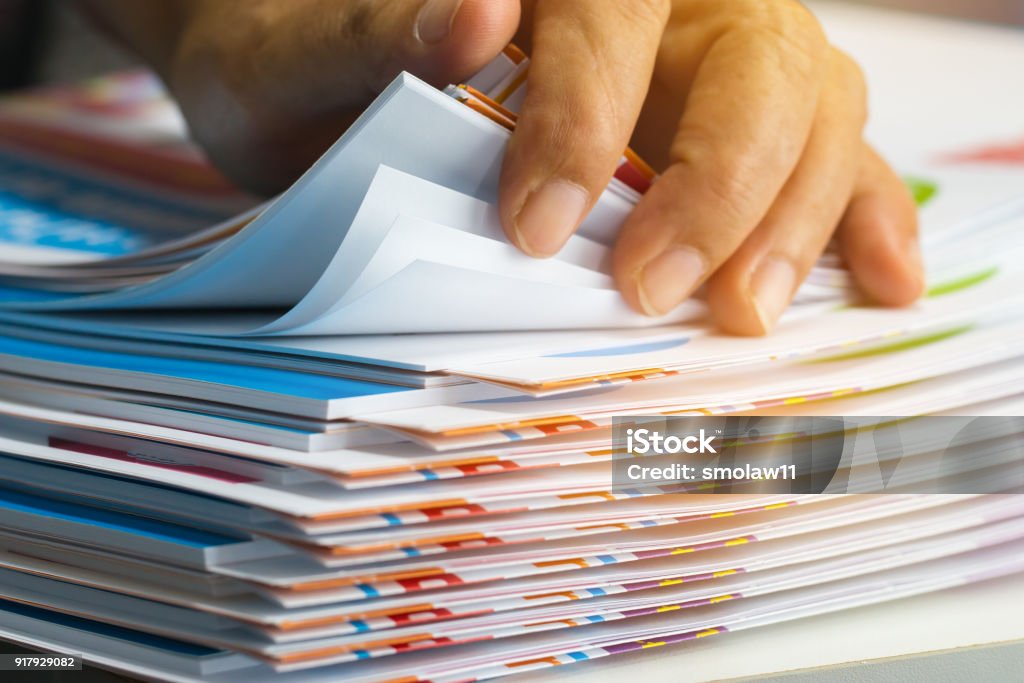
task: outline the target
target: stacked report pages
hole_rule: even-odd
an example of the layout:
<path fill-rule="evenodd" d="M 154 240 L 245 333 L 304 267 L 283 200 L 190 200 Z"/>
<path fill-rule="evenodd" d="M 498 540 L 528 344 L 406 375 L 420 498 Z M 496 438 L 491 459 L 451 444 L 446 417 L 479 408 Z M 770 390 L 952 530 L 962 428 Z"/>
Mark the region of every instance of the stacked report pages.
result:
<path fill-rule="evenodd" d="M 609 275 L 609 257 L 619 226 L 657 176 L 630 150 L 579 232 L 554 259 L 531 260 L 504 239 L 495 205 L 502 157 L 526 87 L 529 61 L 512 47 L 465 84 L 440 90 L 402 73 L 309 171 L 282 195 L 264 202 L 235 191 L 187 143 L 182 118 L 151 76 L 136 72 L 0 100 L 0 638 L 33 649 L 79 654 L 96 666 L 147 679 L 174 681 L 474 681 L 712 637 L 1024 572 L 1023 422 L 1024 388 L 1024 159 L 1011 139 L 972 149 L 945 146 L 892 152 L 920 206 L 928 293 L 909 309 L 877 309 L 861 300 L 836 250 L 823 255 L 774 334 L 760 339 L 725 337 L 708 324 L 700 295 L 657 320 L 626 307 Z M 838 416 L 853 426 L 840 462 L 801 464 L 802 481 L 768 488 L 749 467 L 726 488 L 707 481 L 623 482 L 618 463 L 646 462 L 623 440 L 622 421 L 734 425 L 761 418 L 735 449 L 777 464 L 778 446 L 806 441 L 807 432 L 785 426 Z M 961 415 L 989 418 L 957 433 L 955 458 L 941 428 Z M 684 460 L 653 455 L 651 464 Z"/>

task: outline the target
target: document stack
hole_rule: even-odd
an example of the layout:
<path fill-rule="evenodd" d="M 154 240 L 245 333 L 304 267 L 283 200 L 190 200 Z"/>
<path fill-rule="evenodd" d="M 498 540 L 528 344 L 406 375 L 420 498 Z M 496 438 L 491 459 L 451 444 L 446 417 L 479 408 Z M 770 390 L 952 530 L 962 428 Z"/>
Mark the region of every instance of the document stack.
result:
<path fill-rule="evenodd" d="M 624 305 L 609 275 L 609 253 L 619 226 L 653 180 L 653 172 L 630 152 L 583 226 L 556 258 L 534 261 L 503 237 L 495 205 L 502 157 L 524 89 L 529 61 L 512 48 L 463 86 L 440 90 L 401 74 L 329 151 L 283 195 L 263 203 L 234 191 L 186 141 L 180 116 L 150 75 L 134 73 L 11 97 L 0 106 L 0 637 L 33 649 L 81 654 L 94 666 L 165 681 L 474 681 L 700 639 L 1024 572 L 1024 496 L 1021 463 L 1024 366 L 1024 166 L 1019 155 L 955 149 L 900 150 L 896 157 L 920 204 L 929 293 L 911 308 L 890 311 L 861 303 L 837 253 L 823 256 L 775 333 L 762 339 L 724 337 L 707 322 L 699 296 L 659 320 L 642 317 Z M 699 424 L 736 425 L 748 418 L 844 417 L 869 430 L 872 461 L 843 461 L 843 496 L 803 485 L 767 488 L 748 470 L 726 494 L 713 482 L 623 483 L 616 463 L 639 462 L 623 440 L 622 423 L 692 418 Z M 942 481 L 919 463 L 943 444 L 881 446 L 916 421 L 959 416 L 1007 416 L 974 440 L 973 457 L 944 462 Z M 798 441 L 801 434 L 762 428 L 754 447 Z"/>

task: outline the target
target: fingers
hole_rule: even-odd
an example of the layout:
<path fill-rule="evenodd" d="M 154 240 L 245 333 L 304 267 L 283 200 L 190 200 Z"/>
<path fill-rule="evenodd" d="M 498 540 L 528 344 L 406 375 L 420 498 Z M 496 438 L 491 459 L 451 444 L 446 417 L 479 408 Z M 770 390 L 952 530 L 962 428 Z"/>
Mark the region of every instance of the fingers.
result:
<path fill-rule="evenodd" d="M 645 196 L 624 226 L 614 254 L 613 272 L 625 298 L 634 308 L 651 315 L 665 314 L 685 299 L 738 248 L 765 216 L 802 154 L 812 127 L 830 51 L 819 26 L 807 12 L 793 3 L 762 3 L 762 12 L 770 13 L 750 26 L 740 25 L 728 29 L 709 47 L 692 85 L 671 152 L 671 164 Z"/>
<path fill-rule="evenodd" d="M 412 31 L 416 39 L 400 66 L 438 86 L 458 83 L 481 69 L 510 42 L 518 26 L 520 18 L 520 3 L 516 0 L 427 0 L 417 10 Z M 389 3 L 371 3 L 375 6 Z"/>
<path fill-rule="evenodd" d="M 872 299 L 884 305 L 899 306 L 909 304 L 921 297 L 925 289 L 925 274 L 918 239 L 917 207 L 905 184 L 874 150 L 866 148 L 862 168 L 853 196 L 840 225 L 838 235 L 844 256 L 859 288 Z"/>
<path fill-rule="evenodd" d="M 832 51 L 830 73 L 820 99 L 815 124 L 803 156 L 766 216 L 739 248 L 708 281 L 707 298 L 713 317 L 721 329 L 734 334 L 763 335 L 772 329 L 829 241 L 850 199 L 861 165 L 857 162 L 866 149 L 862 141 L 862 127 L 866 116 L 864 82 L 858 68 L 842 53 Z"/>
<path fill-rule="evenodd" d="M 528 254 L 544 257 L 556 254 L 609 183 L 635 124 L 649 84 L 660 39 L 669 12 L 669 0 L 641 0 L 625 3 L 614 0 L 589 0 L 585 2 L 538 0 L 533 11 L 532 52 L 527 94 L 503 166 L 499 204 L 503 224 L 510 239 Z"/>

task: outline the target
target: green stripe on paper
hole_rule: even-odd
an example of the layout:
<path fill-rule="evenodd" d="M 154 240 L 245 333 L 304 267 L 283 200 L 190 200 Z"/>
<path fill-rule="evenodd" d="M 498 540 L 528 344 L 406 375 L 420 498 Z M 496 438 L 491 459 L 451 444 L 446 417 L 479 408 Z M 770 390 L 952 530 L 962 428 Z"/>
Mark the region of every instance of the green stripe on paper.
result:
<path fill-rule="evenodd" d="M 993 266 L 985 270 L 970 274 L 959 278 L 934 285 L 927 290 L 926 297 L 937 297 L 964 290 L 988 280 L 997 274 L 999 271 L 998 267 Z"/>
<path fill-rule="evenodd" d="M 938 192 L 938 187 L 936 183 L 919 177 L 904 177 L 903 181 L 910 191 L 916 204 L 920 207 L 928 203 Z"/>
<path fill-rule="evenodd" d="M 883 355 L 908 350 L 925 346 L 957 336 L 971 330 L 973 325 L 964 326 L 923 336 L 906 339 L 888 344 L 811 360 L 806 362 L 813 364 L 857 359 Z"/>

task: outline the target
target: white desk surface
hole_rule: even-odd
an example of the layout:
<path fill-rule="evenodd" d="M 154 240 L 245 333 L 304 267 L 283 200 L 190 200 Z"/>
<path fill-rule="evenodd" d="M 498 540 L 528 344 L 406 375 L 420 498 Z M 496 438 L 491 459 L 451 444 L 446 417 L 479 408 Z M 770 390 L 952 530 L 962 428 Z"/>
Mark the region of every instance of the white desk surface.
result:
<path fill-rule="evenodd" d="M 890 156 L 912 155 L 936 148 L 937 139 L 947 150 L 1001 139 L 1024 139 L 1024 31 L 828 2 L 814 1 L 806 3 L 820 16 L 834 42 L 854 56 L 863 66 L 871 89 L 872 117 L 866 134 L 873 143 Z M 761 678 L 778 673 L 815 669 L 822 679 L 838 675 L 820 668 L 1024 640 L 1024 577 L 1017 576 L 940 593 L 730 634 L 518 676 L 517 681 L 548 681 L 555 678 L 583 682 L 632 679 L 649 683 Z M 1024 681 L 1024 662 L 1014 661 L 1008 665 L 1018 667 Z M 1012 657 L 1019 658 L 1020 648 L 1014 648 Z"/>

